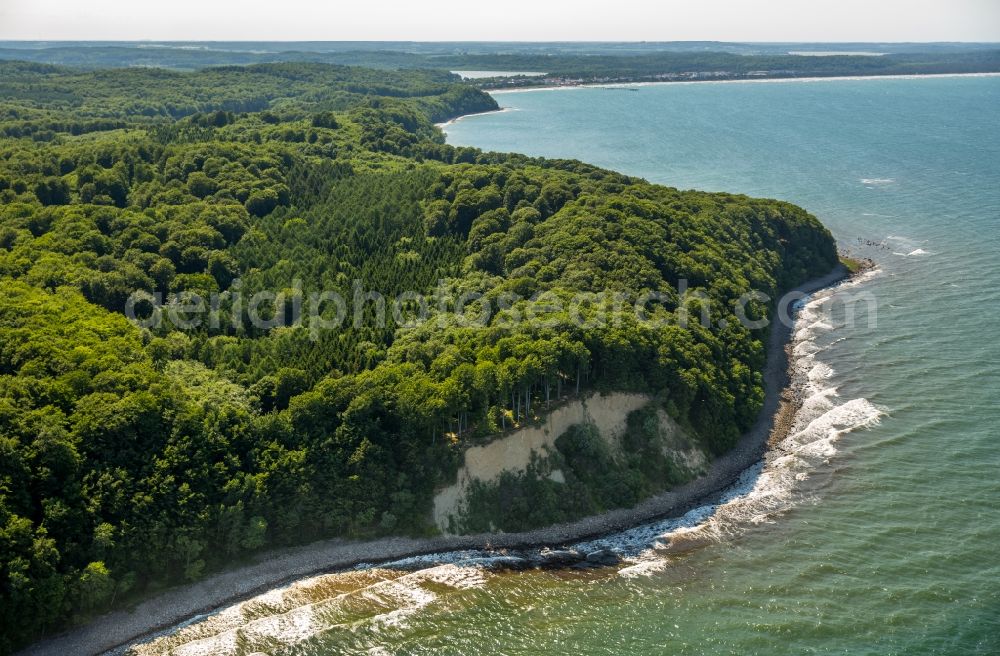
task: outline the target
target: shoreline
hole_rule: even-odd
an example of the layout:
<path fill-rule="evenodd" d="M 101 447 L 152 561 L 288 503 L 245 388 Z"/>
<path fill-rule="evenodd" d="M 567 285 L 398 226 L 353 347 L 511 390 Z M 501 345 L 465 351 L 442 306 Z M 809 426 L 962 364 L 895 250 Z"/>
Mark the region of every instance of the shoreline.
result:
<path fill-rule="evenodd" d="M 535 92 L 562 91 L 603 88 L 608 89 L 679 85 L 718 84 L 747 84 L 846 81 L 891 80 L 954 78 L 1000 77 L 1000 72 L 978 72 L 976 73 L 939 73 L 839 76 L 754 78 L 654 81 L 591 83 L 570 84 L 551 86 L 502 87 L 494 89 L 480 89 L 486 93 L 493 96 Z M 459 115 L 446 121 L 433 124 L 445 133 L 447 127 L 467 118 L 486 115 L 516 111 L 510 107 L 500 107 L 496 109 Z"/>
<path fill-rule="evenodd" d="M 930 79 L 937 78 L 1000 77 L 1000 71 L 994 72 L 887 74 L 883 75 L 845 75 L 794 77 L 741 78 L 719 79 L 676 80 L 619 82 L 593 82 L 548 86 L 503 87 L 481 90 L 491 95 L 497 95 L 538 91 L 552 91 L 588 88 L 623 88 L 670 85 L 719 84 L 747 84 L 839 81 Z M 468 114 L 458 118 L 474 115 Z"/>
<path fill-rule="evenodd" d="M 706 474 L 690 482 L 644 500 L 631 509 L 617 509 L 571 522 L 518 533 L 500 533 L 424 538 L 392 537 L 360 542 L 337 538 L 260 554 L 251 563 L 207 577 L 200 581 L 169 589 L 142 602 L 130 610 L 112 611 L 80 626 L 42 640 L 17 653 L 24 656 L 80 654 L 90 656 L 116 650 L 232 604 L 307 577 L 331 573 L 364 564 L 375 565 L 408 557 L 470 549 L 533 549 L 558 546 L 615 533 L 654 520 L 679 516 L 716 498 L 748 468 L 761 461 L 771 446 L 783 439 L 801 402 L 790 388 L 790 347 L 794 326 L 775 321 L 768 341 L 766 363 L 763 373 L 765 399 L 754 425 L 740 437 L 733 449 L 712 461 Z M 835 285 L 853 276 L 841 262 L 830 272 L 788 291 L 810 294 Z"/>
<path fill-rule="evenodd" d="M 511 112 L 515 109 L 503 107 L 499 107 L 496 109 L 479 112 L 474 112 L 457 116 L 441 123 L 435 123 L 434 126 L 444 130 L 444 128 L 468 117 L 471 117 L 490 114 Z"/>

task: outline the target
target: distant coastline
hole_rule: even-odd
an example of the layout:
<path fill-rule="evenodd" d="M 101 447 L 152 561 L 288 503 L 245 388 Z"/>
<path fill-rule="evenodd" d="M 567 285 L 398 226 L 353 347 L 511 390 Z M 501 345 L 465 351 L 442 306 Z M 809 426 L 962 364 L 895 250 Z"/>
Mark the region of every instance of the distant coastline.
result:
<path fill-rule="evenodd" d="M 655 81 L 646 81 L 607 83 L 588 83 L 542 86 L 525 86 L 505 88 L 482 89 L 492 96 L 534 92 L 561 91 L 602 88 L 611 89 L 622 89 L 660 86 L 714 84 L 743 84 L 854 81 L 883 80 L 930 79 L 939 78 L 969 78 L 1000 77 L 1000 72 L 979 72 L 973 73 L 907 74 L 803 77 L 784 77 Z M 467 118 L 484 115 L 517 111 L 509 107 L 500 107 L 499 109 L 463 114 L 434 125 L 442 130 Z"/>
<path fill-rule="evenodd" d="M 779 77 L 708 79 L 645 81 L 641 80 L 616 82 L 585 82 L 574 84 L 484 88 L 483 90 L 492 95 L 496 95 L 537 91 L 549 91 L 585 88 L 626 88 L 669 85 L 763 83 L 821 82 L 826 81 L 850 81 L 898 79 L 981 77 L 1000 77 L 1000 71 L 995 72 L 886 74 L 835 76 L 815 76 L 803 77 L 789 76 Z M 459 117 L 448 122 L 450 123 L 464 117 Z"/>

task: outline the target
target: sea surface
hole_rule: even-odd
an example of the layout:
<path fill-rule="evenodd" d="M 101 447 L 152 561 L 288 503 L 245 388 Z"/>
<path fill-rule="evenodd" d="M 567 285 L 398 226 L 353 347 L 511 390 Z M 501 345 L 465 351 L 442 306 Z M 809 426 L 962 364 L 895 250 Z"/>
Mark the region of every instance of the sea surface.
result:
<path fill-rule="evenodd" d="M 807 400 L 788 439 L 769 462 L 748 472 L 719 505 L 697 509 L 678 521 L 649 525 L 580 548 L 614 547 L 627 559 L 620 567 L 599 570 L 497 573 L 481 566 L 492 554 L 460 553 L 410 560 L 401 568 L 372 568 L 307 579 L 199 620 L 135 649 L 142 654 L 704 654 L 999 654 L 1000 641 L 1000 77 L 936 77 L 932 78 L 678 84 L 498 93 L 506 112 L 468 117 L 446 127 L 449 143 L 587 161 L 668 185 L 779 198 L 803 205 L 830 227 L 843 249 L 876 260 L 877 271 L 805 301 L 800 309 L 794 347 L 795 384 Z M 662 550 L 667 543 L 686 546 L 682 552 Z"/>

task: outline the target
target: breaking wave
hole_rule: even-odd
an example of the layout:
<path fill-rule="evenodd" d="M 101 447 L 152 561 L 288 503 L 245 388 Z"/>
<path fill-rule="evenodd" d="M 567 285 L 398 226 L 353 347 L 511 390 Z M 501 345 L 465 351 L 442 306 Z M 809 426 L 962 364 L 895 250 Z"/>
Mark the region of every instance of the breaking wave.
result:
<path fill-rule="evenodd" d="M 913 250 L 905 253 L 903 252 L 893 252 L 894 255 L 906 257 L 916 256 L 929 255 L 929 252 L 921 248 L 917 248 Z"/>
<path fill-rule="evenodd" d="M 907 237 L 892 235 L 887 235 L 886 240 L 893 243 L 898 250 L 893 249 L 892 254 L 896 256 L 909 257 L 917 256 L 932 255 L 933 253 L 924 249 L 922 246 L 927 245 L 927 240 L 918 241 Z"/>
<path fill-rule="evenodd" d="M 303 642 L 334 628 L 351 628 L 361 625 L 403 626 L 409 617 L 446 594 L 484 586 L 489 573 L 477 557 L 467 558 L 463 551 L 427 559 L 428 566 L 410 572 L 396 567 L 421 567 L 421 559 L 410 559 L 380 567 L 370 567 L 305 579 L 236 604 L 173 632 L 130 647 L 126 653 L 138 656 L 169 653 L 173 656 L 205 656 L 266 653 L 278 645 L 285 647 Z"/>
<path fill-rule="evenodd" d="M 693 509 L 681 518 L 652 523 L 617 534 L 577 545 L 580 550 L 612 548 L 630 560 L 618 573 L 626 577 L 649 575 L 668 566 L 672 556 L 735 536 L 755 525 L 770 521 L 808 497 L 804 484 L 816 470 L 836 455 L 838 442 L 844 434 L 878 424 L 885 411 L 864 398 L 842 399 L 833 381 L 836 371 L 820 358 L 824 350 L 844 339 L 836 333 L 840 328 L 831 315 L 831 302 L 839 292 L 862 283 L 879 273 L 875 270 L 812 296 L 799 305 L 791 352 L 792 390 L 800 405 L 786 437 L 770 451 L 765 461 L 747 470 L 721 496 L 718 503 Z"/>

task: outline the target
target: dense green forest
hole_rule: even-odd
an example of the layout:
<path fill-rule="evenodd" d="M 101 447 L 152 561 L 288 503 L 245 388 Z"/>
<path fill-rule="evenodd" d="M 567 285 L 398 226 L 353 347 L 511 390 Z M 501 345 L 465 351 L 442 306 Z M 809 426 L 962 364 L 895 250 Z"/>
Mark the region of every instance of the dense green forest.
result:
<path fill-rule="evenodd" d="M 615 81 L 646 81 L 678 78 L 683 76 L 716 79 L 755 77 L 816 77 L 1000 72 L 1000 49 L 957 53 L 922 52 L 887 54 L 880 56 L 853 55 L 807 56 L 783 54 L 759 54 L 751 55 L 717 52 L 678 53 L 665 52 L 609 57 L 590 57 L 575 55 L 480 55 L 446 59 L 448 66 L 490 71 L 532 71 L 545 72 L 549 78 L 587 82 L 610 80 Z M 491 86 L 543 83 L 537 79 L 512 80 L 508 78 L 479 82 Z"/>
<path fill-rule="evenodd" d="M 448 146 L 434 123 L 460 114 L 497 108 L 492 98 L 439 71 L 384 72 L 319 64 L 266 64 L 183 73 L 141 68 L 84 72 L 35 63 L 7 62 L 0 65 L 0 652 L 6 652 L 56 628 L 163 586 L 191 580 L 256 550 L 326 537 L 429 532 L 432 493 L 451 480 L 465 444 L 537 418 L 553 402 L 586 389 L 627 389 L 660 393 L 673 416 L 714 453 L 726 451 L 762 405 L 763 332 L 719 321 L 750 288 L 772 294 L 832 268 L 837 258 L 830 234 L 806 211 L 782 202 L 670 189 L 573 161 L 539 159 Z M 160 293 L 168 308 L 211 297 L 227 320 L 138 324 L 126 318 L 133 292 Z M 422 320 L 380 323 L 378 303 L 356 295 L 359 286 L 392 298 L 408 290 L 442 298 Z M 357 319 L 327 330 L 328 309 L 296 318 L 296 299 L 318 290 L 340 293 Z M 659 291 L 654 322 L 612 310 L 614 321 L 582 320 L 606 316 L 614 292 L 636 294 Z M 275 325 L 252 321 L 237 307 L 254 292 L 285 292 L 263 311 Z M 674 321 L 686 306 L 676 289 L 682 279 L 699 295 L 693 311 L 709 313 L 712 326 Z M 463 295 L 505 309 L 477 325 L 449 300 Z M 553 302 L 585 295 L 589 301 L 574 312 Z M 770 309 L 755 300 L 750 313 L 760 317 Z"/>

